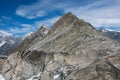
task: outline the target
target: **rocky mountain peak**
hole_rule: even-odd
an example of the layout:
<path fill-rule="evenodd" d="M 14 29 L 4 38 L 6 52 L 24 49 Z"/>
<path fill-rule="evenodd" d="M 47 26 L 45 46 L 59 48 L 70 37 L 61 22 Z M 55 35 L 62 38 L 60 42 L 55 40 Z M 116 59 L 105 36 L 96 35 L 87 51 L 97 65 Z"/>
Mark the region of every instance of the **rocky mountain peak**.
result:
<path fill-rule="evenodd" d="M 60 18 L 68 18 L 66 19 L 71 18 L 77 18 L 75 15 L 70 12 L 67 13 Z"/>
<path fill-rule="evenodd" d="M 53 25 L 49 31 L 47 35 L 49 35 L 59 33 L 62 31 L 67 30 L 65 29 L 72 27 L 70 26 L 74 26 L 74 28 L 77 24 L 78 26 L 81 25 L 82 26 L 83 24 L 83 26 L 87 24 L 88 23 L 83 20 L 78 18 L 73 14 L 70 12 L 68 13 L 67 13 L 64 15 L 54 24 Z"/>
<path fill-rule="evenodd" d="M 25 43 L 22 44 L 28 47 L 24 47 L 24 49 L 22 52 L 21 50 L 9 56 L 3 67 L 2 72 L 5 77 L 6 80 L 18 80 L 16 79 L 23 80 L 35 80 L 33 79 L 40 80 L 102 80 L 100 79 L 109 80 L 120 80 L 120 53 L 120 44 L 115 42 L 106 36 L 103 35 L 103 33 L 97 30 L 90 24 L 80 19 L 79 19 L 71 13 L 67 13 L 56 22 L 51 28 L 48 32 L 46 36 L 41 36 L 41 31 L 45 32 L 44 31 L 44 27 L 42 27 L 36 32 L 31 35 L 30 38 L 27 38 Z"/>
<path fill-rule="evenodd" d="M 37 32 L 43 33 L 42 34 L 43 36 L 47 34 L 49 29 L 48 28 L 46 25 L 42 25 Z"/>

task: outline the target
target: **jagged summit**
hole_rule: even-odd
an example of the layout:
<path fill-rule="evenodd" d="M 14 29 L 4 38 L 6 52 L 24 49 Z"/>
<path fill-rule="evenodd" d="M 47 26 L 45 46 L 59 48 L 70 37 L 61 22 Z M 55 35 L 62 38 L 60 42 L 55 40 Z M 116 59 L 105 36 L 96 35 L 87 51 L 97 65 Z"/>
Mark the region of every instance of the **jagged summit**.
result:
<path fill-rule="evenodd" d="M 77 18 L 76 15 L 72 14 L 74 13 L 69 12 L 67 13 L 60 18 L 69 18 L 69 17 L 73 18 Z"/>
<path fill-rule="evenodd" d="M 43 33 L 41 34 L 44 36 L 48 33 L 48 29 L 49 30 L 47 25 L 42 25 L 37 32 Z"/>
<path fill-rule="evenodd" d="M 68 18 L 73 19 L 78 19 L 82 21 L 84 20 L 80 19 L 75 15 L 71 12 L 69 12 L 65 14 L 60 18 L 66 19 L 70 19 Z"/>
<path fill-rule="evenodd" d="M 86 22 L 83 20 L 78 18 L 73 14 L 70 12 L 64 15 L 54 24 L 53 25 L 51 29 L 49 31 L 47 35 L 49 36 L 50 35 L 55 33 L 55 35 L 58 31 L 59 32 L 66 30 L 67 28 L 74 27 L 72 28 L 76 27 L 80 27 L 84 26 L 86 29 L 93 28 L 95 31 L 95 29 L 92 25 L 87 22 Z"/>
<path fill-rule="evenodd" d="M 64 15 L 75 15 L 71 13 L 73 12 L 69 12 Z"/>

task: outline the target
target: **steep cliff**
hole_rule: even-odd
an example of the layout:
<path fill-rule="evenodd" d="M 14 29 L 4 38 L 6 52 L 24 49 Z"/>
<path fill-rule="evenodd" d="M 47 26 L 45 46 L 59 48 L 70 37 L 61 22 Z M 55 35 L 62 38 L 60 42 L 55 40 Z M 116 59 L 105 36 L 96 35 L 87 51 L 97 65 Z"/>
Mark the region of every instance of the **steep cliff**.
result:
<path fill-rule="evenodd" d="M 40 37 L 33 37 L 31 41 L 27 43 L 27 47 L 24 47 L 24 50 L 16 52 L 9 56 L 4 65 L 2 72 L 6 80 L 120 80 L 120 44 L 112 40 L 106 36 L 101 32 L 96 30 L 92 25 L 85 21 L 77 18 L 76 16 L 71 13 L 67 13 L 55 23 L 52 27 L 44 37 L 40 34 L 37 35 Z M 27 40 L 26 41 L 26 42 L 30 40 L 31 40 L 31 38 Z M 38 32 L 34 33 L 37 34 L 37 33 Z"/>

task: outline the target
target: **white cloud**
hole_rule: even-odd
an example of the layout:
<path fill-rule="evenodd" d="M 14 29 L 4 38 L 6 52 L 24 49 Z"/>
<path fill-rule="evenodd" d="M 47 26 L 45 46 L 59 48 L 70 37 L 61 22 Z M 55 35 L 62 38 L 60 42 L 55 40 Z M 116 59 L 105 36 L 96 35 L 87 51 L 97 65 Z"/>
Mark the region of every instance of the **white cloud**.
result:
<path fill-rule="evenodd" d="M 21 9 L 20 9 L 16 11 L 16 14 L 21 16 L 24 17 L 25 17 L 25 11 Z"/>
<path fill-rule="evenodd" d="M 44 24 L 48 25 L 49 26 L 53 25 L 60 17 L 60 16 L 56 17 L 53 17 L 53 18 L 41 21 L 39 21 L 35 22 L 36 27 L 37 26 L 40 26 Z"/>
<path fill-rule="evenodd" d="M 16 10 L 16 14 L 20 16 L 24 17 L 28 19 L 34 19 L 40 17 L 45 16 L 50 12 L 54 11 L 55 10 L 59 10 L 57 9 L 64 10 L 66 8 L 70 7 L 72 5 L 77 3 L 73 1 L 71 2 L 72 1 L 62 0 L 60 2 L 55 0 L 38 0 L 38 1 L 30 5 L 25 5 L 19 6 Z M 76 6 L 75 4 L 74 6 Z"/>
<path fill-rule="evenodd" d="M 93 26 L 97 27 L 102 26 L 113 26 L 117 27 L 115 26 L 120 26 L 120 12 L 119 14 L 120 8 L 120 0 L 97 0 L 93 2 L 92 0 L 90 1 L 92 2 L 86 5 L 80 5 L 81 1 L 77 2 L 79 3 L 74 2 L 77 0 L 73 1 L 66 1 L 68 2 L 63 1 L 59 2 L 54 0 L 46 0 L 48 1 L 42 0 L 38 0 L 38 2 L 36 2 L 30 5 L 23 5 L 18 7 L 16 11 L 16 14 L 20 16 L 24 17 L 28 19 L 33 19 L 47 15 L 48 13 L 55 10 L 56 9 L 60 9 L 64 10 L 65 13 L 70 12 L 71 12 L 76 15 L 81 19 L 83 19 L 88 22 L 90 22 Z M 60 16 L 58 17 L 48 18 L 48 19 L 40 21 L 34 22 L 35 23 L 31 25 L 27 24 L 21 24 L 21 26 L 23 26 L 21 29 L 17 28 L 13 29 L 9 29 L 15 33 L 22 33 L 20 32 L 24 33 L 31 32 L 37 30 L 41 25 L 46 24 L 50 26 L 57 21 L 60 17 Z M 80 4 L 76 6 L 75 4 L 78 4 L 78 3 Z"/>
<path fill-rule="evenodd" d="M 20 16 L 24 17 L 28 19 L 33 19 L 44 16 L 45 15 L 46 15 L 45 11 L 41 11 L 46 9 L 45 8 L 44 6 L 47 6 L 45 2 L 44 4 L 45 1 L 42 2 L 38 0 L 38 2 L 36 2 L 30 5 L 23 5 L 18 7 L 16 11 L 16 14 Z"/>
<path fill-rule="evenodd" d="M 32 28 L 28 27 L 30 28 L 26 27 L 20 28 L 16 27 L 14 28 L 10 28 L 9 31 L 10 33 L 17 34 L 22 33 L 20 34 L 25 33 L 31 32 Z"/>
<path fill-rule="evenodd" d="M 84 19 L 84 20 L 89 22 L 95 26 L 95 27 L 103 25 L 113 25 L 117 26 L 115 25 L 120 25 L 120 12 L 119 14 L 120 8 L 120 0 L 100 0 L 96 1 L 92 0 L 90 1 L 92 2 L 86 5 L 81 5 L 81 2 L 83 1 L 79 1 L 76 3 L 75 1 L 77 0 L 73 1 L 63 1 L 59 2 L 54 0 L 51 1 L 51 0 L 44 1 L 46 0 L 38 0 L 38 2 L 36 2 L 30 5 L 27 5 L 19 6 L 16 11 L 16 14 L 29 19 L 33 19 L 39 17 L 47 15 L 48 12 L 49 14 L 49 11 L 53 11 L 55 9 L 61 9 L 65 11 L 66 12 L 71 12 L 79 17 L 79 18 Z M 41 24 L 48 23 L 46 24 L 51 24 L 49 20 L 49 23 L 44 21 L 40 21 L 40 22 L 44 22 Z"/>
<path fill-rule="evenodd" d="M 120 13 L 117 11 L 120 11 L 120 1 L 118 0 L 112 0 L 114 1 L 110 0 L 100 0 L 102 1 L 98 1 L 92 4 L 90 4 L 86 6 L 79 7 L 76 9 L 70 8 L 72 9 L 66 9 L 65 12 L 69 12 L 70 11 L 72 12 L 80 18 L 85 20 L 89 22 L 96 27 L 103 26 L 120 26 Z M 113 4 L 111 5 L 106 5 L 110 3 L 111 3 Z M 102 7 L 99 7 L 100 6 Z"/>
<path fill-rule="evenodd" d="M 2 19 L 7 20 L 11 20 L 11 17 L 5 16 L 1 16 Z"/>
<path fill-rule="evenodd" d="M 33 9 L 33 10 L 25 7 L 24 5 L 25 8 L 21 8 L 21 7 L 17 9 L 19 10 L 16 10 L 16 14 L 20 16 L 25 17 L 28 19 L 32 19 L 43 16 L 46 14 L 42 11 L 37 10 L 39 11 L 37 11 Z"/>
<path fill-rule="evenodd" d="M 21 26 L 26 27 L 31 27 L 33 25 L 27 24 L 21 24 Z"/>
<path fill-rule="evenodd" d="M 50 19 L 48 19 L 41 21 L 37 21 L 33 24 L 21 24 L 21 28 L 16 27 L 12 28 L 11 28 L 6 32 L 9 32 L 15 34 L 26 34 L 30 32 L 33 32 L 39 29 L 41 25 L 42 27 L 43 24 L 48 25 L 48 27 L 52 25 L 54 24 L 52 23 L 54 23 L 61 17 L 57 16 L 59 17 L 54 17 Z"/>

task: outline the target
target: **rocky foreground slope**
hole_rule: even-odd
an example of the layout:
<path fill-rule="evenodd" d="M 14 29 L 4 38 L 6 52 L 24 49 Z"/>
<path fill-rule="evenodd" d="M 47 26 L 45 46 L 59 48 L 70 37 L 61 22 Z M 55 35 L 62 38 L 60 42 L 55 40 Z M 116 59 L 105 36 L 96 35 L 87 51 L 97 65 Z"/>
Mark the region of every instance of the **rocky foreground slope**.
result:
<path fill-rule="evenodd" d="M 79 19 L 74 15 L 71 13 L 67 13 L 56 22 L 48 32 L 48 33 L 43 36 L 43 35 L 40 34 L 44 33 L 40 30 L 39 29 L 36 33 L 32 34 L 32 39 L 31 37 L 23 43 L 23 48 L 15 53 L 9 56 L 4 65 L 2 71 L 2 73 L 5 78 L 5 80 L 120 80 L 120 45 L 119 43 L 112 40 L 106 36 L 101 32 L 96 30 L 92 25 L 88 23 L 83 20 Z M 26 41 L 31 41 L 29 42 Z"/>

